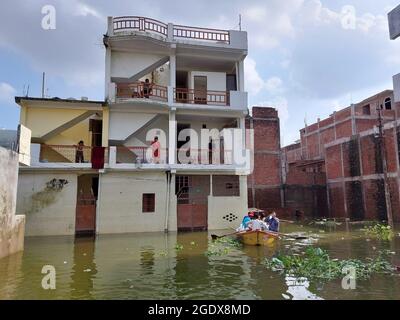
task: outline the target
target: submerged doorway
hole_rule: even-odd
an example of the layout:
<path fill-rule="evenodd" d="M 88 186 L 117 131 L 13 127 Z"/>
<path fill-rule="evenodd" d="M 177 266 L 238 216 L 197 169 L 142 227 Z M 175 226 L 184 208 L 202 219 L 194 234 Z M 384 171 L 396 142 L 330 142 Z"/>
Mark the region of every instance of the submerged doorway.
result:
<path fill-rule="evenodd" d="M 178 231 L 206 231 L 208 228 L 208 197 L 210 193 L 210 176 L 180 176 L 176 176 L 177 215 L 177 223 Z"/>
<path fill-rule="evenodd" d="M 91 235 L 95 234 L 96 230 L 96 205 L 98 197 L 99 179 L 99 175 L 87 174 L 79 175 L 78 177 L 77 203 L 76 208 L 75 233 L 77 235 Z"/>

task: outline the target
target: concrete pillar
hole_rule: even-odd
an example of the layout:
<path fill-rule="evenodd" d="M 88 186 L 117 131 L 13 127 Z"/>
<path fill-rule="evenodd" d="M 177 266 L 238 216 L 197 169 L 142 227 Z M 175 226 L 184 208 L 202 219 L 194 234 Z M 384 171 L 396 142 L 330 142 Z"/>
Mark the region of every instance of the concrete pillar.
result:
<path fill-rule="evenodd" d="M 170 57 L 170 81 L 169 85 L 173 87 L 174 88 L 176 88 L 176 56 L 175 54 L 171 54 Z"/>
<path fill-rule="evenodd" d="M 109 137 L 109 108 L 108 106 L 103 108 L 102 127 L 102 146 L 104 147 L 108 147 Z"/>
<path fill-rule="evenodd" d="M 237 76 L 238 84 L 238 88 L 236 88 L 240 91 L 245 91 L 244 82 L 244 60 L 242 60 L 238 62 Z"/>
<path fill-rule="evenodd" d="M 112 36 L 114 35 L 113 22 L 113 17 L 109 16 L 108 15 L 107 22 L 107 27 L 108 25 L 107 34 L 108 36 Z"/>
<path fill-rule="evenodd" d="M 112 99 L 114 98 L 109 96 L 109 91 L 111 80 L 111 48 L 109 47 L 106 48 L 105 61 L 105 100 L 114 100 Z"/>
<path fill-rule="evenodd" d="M 167 40 L 171 42 L 174 40 L 173 31 L 174 26 L 173 25 L 172 23 L 168 23 L 167 28 Z"/>
<path fill-rule="evenodd" d="M 351 119 L 352 131 L 352 135 L 355 135 L 357 132 L 356 124 L 355 111 L 355 106 L 353 103 L 351 106 Z"/>
<path fill-rule="evenodd" d="M 176 113 L 175 109 L 171 109 L 169 113 L 169 129 L 168 133 L 169 149 L 169 164 L 171 165 L 176 164 L 176 152 L 177 128 L 176 117 Z"/>

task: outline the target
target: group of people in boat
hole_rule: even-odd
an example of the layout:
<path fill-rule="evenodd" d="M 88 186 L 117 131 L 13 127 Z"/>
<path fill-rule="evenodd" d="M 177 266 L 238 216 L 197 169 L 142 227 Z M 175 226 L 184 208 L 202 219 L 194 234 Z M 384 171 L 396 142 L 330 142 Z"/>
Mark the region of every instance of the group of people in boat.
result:
<path fill-rule="evenodd" d="M 279 227 L 280 223 L 277 217 L 276 212 L 272 212 L 271 214 L 267 215 L 261 210 L 250 211 L 243 219 L 241 224 L 237 230 L 238 232 L 247 231 L 264 231 L 279 232 Z"/>

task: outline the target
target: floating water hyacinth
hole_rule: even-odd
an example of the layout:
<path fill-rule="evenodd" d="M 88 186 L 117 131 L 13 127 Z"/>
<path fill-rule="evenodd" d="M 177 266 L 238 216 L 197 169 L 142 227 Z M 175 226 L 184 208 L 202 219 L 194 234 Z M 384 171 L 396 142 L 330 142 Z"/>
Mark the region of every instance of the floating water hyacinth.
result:
<path fill-rule="evenodd" d="M 313 248 L 311 247 L 306 250 L 303 255 L 294 254 L 288 255 L 280 255 L 280 256 L 265 260 L 265 264 L 268 269 L 298 277 L 303 277 L 311 280 L 315 279 L 322 280 L 333 280 L 343 277 L 342 270 L 346 267 L 355 267 L 357 279 L 368 279 L 373 273 L 391 273 L 396 269 L 386 260 L 386 256 L 390 253 L 385 251 L 380 254 L 374 259 L 368 258 L 366 262 L 356 259 L 343 260 L 335 259 L 331 259 L 327 252 L 319 248 Z"/>

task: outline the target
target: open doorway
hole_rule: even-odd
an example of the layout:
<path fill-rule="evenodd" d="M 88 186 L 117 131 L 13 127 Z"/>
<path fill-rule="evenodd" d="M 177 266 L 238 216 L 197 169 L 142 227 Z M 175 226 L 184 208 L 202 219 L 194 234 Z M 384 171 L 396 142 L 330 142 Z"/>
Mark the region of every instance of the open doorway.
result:
<path fill-rule="evenodd" d="M 96 206 L 98 198 L 99 184 L 99 176 L 91 174 L 83 174 L 78 177 L 77 203 L 76 208 L 75 233 L 77 235 L 94 235 L 96 231 Z"/>
<path fill-rule="evenodd" d="M 194 99 L 196 104 L 207 104 L 207 77 L 205 76 L 194 76 Z"/>

